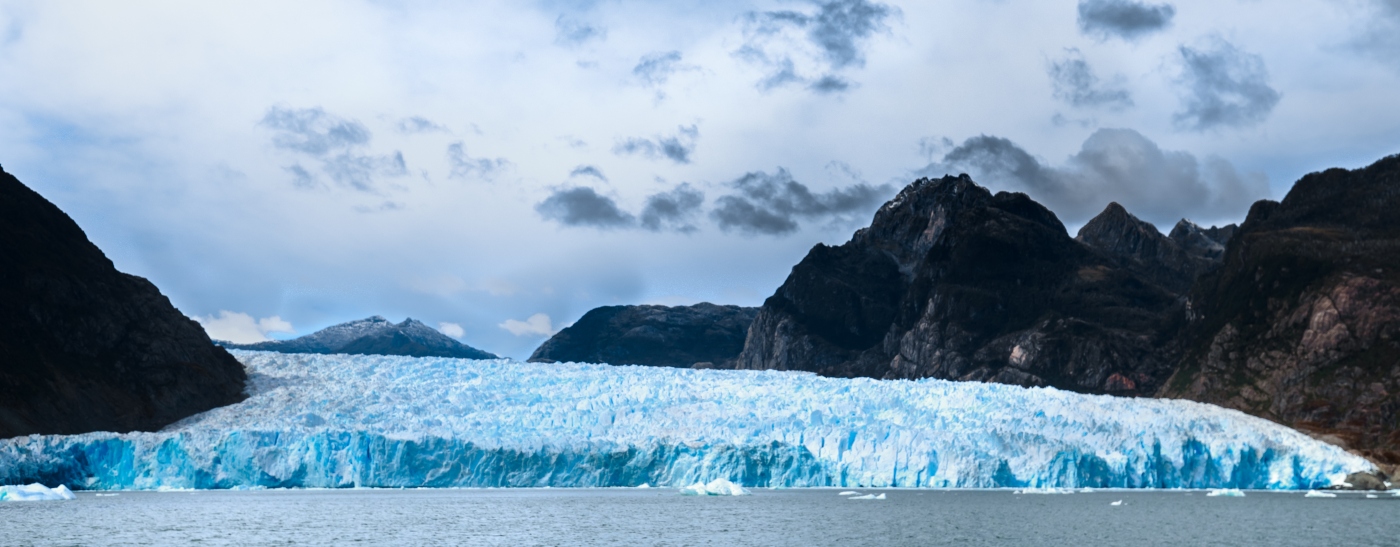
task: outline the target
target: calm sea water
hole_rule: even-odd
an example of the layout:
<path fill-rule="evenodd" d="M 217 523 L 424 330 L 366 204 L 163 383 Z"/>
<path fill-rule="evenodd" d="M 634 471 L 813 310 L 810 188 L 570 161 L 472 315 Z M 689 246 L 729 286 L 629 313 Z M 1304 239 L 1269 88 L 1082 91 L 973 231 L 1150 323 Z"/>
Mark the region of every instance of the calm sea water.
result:
<path fill-rule="evenodd" d="M 75 502 L 0 503 L 0 545 L 501 545 L 1075 545 L 1400 545 L 1400 498 L 1344 493 L 1333 499 L 1307 499 L 1300 493 L 1249 492 L 1246 498 L 1207 498 L 1203 492 L 1146 492 L 1104 491 L 1063 495 L 1018 495 L 1008 491 L 945 491 L 861 490 L 887 494 L 887 500 L 855 501 L 838 496 L 838 490 L 755 490 L 752 496 L 732 498 L 687 498 L 670 489 L 522 489 L 514 490 L 359 490 L 124 492 L 116 496 L 81 493 Z"/>

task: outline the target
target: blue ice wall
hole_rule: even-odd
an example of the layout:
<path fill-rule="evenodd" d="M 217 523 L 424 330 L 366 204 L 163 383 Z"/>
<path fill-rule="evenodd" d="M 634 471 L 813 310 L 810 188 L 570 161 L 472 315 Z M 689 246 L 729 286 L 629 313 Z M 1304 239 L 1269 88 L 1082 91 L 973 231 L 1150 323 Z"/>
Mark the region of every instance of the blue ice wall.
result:
<path fill-rule="evenodd" d="M 1364 460 L 1273 423 L 1209 405 L 1183 401 L 1117 398 L 992 384 L 823 378 L 801 372 L 725 371 L 376 356 L 300 355 L 234 351 L 250 370 L 250 398 L 244 402 L 198 415 L 156 433 L 31 436 L 0 441 L 0 484 L 57 483 L 88 489 L 291 487 L 493 487 L 678 486 L 722 477 L 746 486 L 1067 487 L 1314 488 L 1331 484 L 1350 472 L 1370 468 Z"/>

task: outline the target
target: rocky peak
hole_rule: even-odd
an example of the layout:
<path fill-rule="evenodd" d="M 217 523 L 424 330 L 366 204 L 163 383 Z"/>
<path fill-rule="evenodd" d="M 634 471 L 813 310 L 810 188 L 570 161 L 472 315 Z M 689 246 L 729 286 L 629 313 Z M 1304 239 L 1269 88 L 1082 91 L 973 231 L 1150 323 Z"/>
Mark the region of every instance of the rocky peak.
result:
<path fill-rule="evenodd" d="M 722 306 L 703 302 L 690 306 L 666 306 L 652 305 L 599 307 L 589 311 L 571 326 L 563 329 L 541 345 L 530 357 L 530 362 L 586 362 L 678 367 L 721 368 L 732 367 L 732 362 L 741 350 L 757 309 L 735 306 Z"/>
<path fill-rule="evenodd" d="M 1186 292 L 1199 275 L 1212 268 L 1219 258 L 1219 252 L 1212 256 L 1189 252 L 1173 237 L 1165 236 L 1153 225 L 1137 218 L 1117 203 L 1110 203 L 1101 213 L 1081 228 L 1075 240 L 1105 253 L 1117 260 L 1119 264 L 1154 282 L 1173 293 L 1181 294 Z M 1172 233 L 1194 233 L 1205 238 L 1201 230 L 1186 221 L 1186 225 L 1179 223 Z M 1209 239 L 1203 239 L 1206 245 L 1218 245 Z"/>
<path fill-rule="evenodd" d="M 1232 224 L 1222 227 L 1203 228 L 1187 219 L 1182 219 L 1173 228 L 1168 237 L 1190 255 L 1214 261 L 1222 259 L 1226 245 L 1238 226 Z"/>

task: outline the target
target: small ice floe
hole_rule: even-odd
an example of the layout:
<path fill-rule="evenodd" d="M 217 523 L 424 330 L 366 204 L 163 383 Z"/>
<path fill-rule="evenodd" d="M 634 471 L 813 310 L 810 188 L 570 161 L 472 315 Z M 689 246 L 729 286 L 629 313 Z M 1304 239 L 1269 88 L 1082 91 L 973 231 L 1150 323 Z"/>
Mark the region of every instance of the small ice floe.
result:
<path fill-rule="evenodd" d="M 720 478 L 707 483 L 697 483 L 680 489 L 681 495 L 698 496 L 739 496 L 748 495 L 751 493 L 742 487 L 727 480 Z"/>
<path fill-rule="evenodd" d="M 854 491 L 843 491 L 838 494 L 840 496 L 845 496 L 860 495 L 860 492 Z"/>
<path fill-rule="evenodd" d="M 1075 489 L 1065 488 L 1043 487 L 1045 488 L 1027 488 L 1015 490 L 1014 489 L 1013 494 L 1039 494 L 1043 495 L 1054 494 L 1071 494 L 1075 493 Z"/>
<path fill-rule="evenodd" d="M 115 497 L 120 495 L 116 493 L 98 493 L 94 495 L 96 496 L 94 497 Z"/>
<path fill-rule="evenodd" d="M 1222 488 L 1220 489 L 1212 489 L 1207 492 L 1206 496 L 1211 497 L 1245 497 L 1245 493 L 1239 489 L 1233 488 Z"/>
<path fill-rule="evenodd" d="M 64 484 L 52 489 L 38 483 L 26 485 L 0 486 L 0 502 L 21 501 L 75 500 L 76 496 Z"/>
<path fill-rule="evenodd" d="M 1378 496 L 1377 496 L 1373 494 L 1368 494 L 1364 497 L 1366 497 L 1366 499 L 1377 499 Z"/>
<path fill-rule="evenodd" d="M 651 485 L 648 484 L 650 483 L 644 483 L 640 485 L 636 488 L 643 489 L 650 489 Z"/>
<path fill-rule="evenodd" d="M 1335 498 L 1338 496 L 1334 493 L 1324 492 L 1313 490 L 1309 490 L 1304 497 L 1309 498 Z"/>
<path fill-rule="evenodd" d="M 849 497 L 846 499 L 853 500 L 885 500 L 887 496 L 883 493 L 878 495 L 870 494 Z"/>
<path fill-rule="evenodd" d="M 1123 500 L 1118 500 L 1110 503 L 1111 506 L 1120 506 L 1123 504 Z"/>

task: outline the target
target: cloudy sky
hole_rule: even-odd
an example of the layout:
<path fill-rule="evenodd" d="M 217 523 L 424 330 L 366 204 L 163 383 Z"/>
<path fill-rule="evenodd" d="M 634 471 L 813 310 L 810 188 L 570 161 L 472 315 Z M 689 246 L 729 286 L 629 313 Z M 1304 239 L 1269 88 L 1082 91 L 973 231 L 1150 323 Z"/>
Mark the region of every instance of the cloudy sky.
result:
<path fill-rule="evenodd" d="M 487 351 L 524 358 L 549 334 L 596 306 L 618 304 L 761 303 L 814 243 L 843 243 L 887 199 L 915 177 L 965 172 L 992 189 L 1022 191 L 1052 208 L 1073 230 L 1113 200 L 1165 230 L 1184 216 L 1206 225 L 1240 220 L 1254 199 L 1282 197 L 1298 176 L 1329 167 L 1361 167 L 1400 148 L 1400 0 L 1067 0 L 583 2 L 88 2 L 0 0 L 0 165 L 68 212 L 122 270 L 146 277 L 215 336 L 245 341 L 294 336 L 363 316 L 414 317 Z"/>

